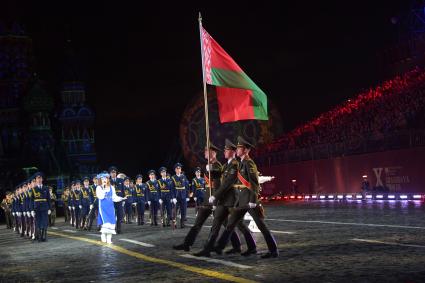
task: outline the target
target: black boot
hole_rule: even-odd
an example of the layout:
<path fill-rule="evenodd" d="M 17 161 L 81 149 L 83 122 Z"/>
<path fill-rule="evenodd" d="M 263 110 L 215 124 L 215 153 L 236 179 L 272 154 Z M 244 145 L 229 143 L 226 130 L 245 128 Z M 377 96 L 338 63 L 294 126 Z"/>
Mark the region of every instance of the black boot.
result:
<path fill-rule="evenodd" d="M 173 247 L 173 249 L 178 250 L 190 251 L 190 246 L 185 243 L 177 245 L 175 245 Z"/>
<path fill-rule="evenodd" d="M 44 229 L 44 235 L 43 237 L 44 241 L 43 239 L 44 242 L 47 241 L 47 229 L 48 228 Z"/>
<path fill-rule="evenodd" d="M 230 255 L 230 254 L 241 253 L 241 249 L 239 248 L 233 248 L 231 249 L 226 251 L 225 254 Z"/>
<path fill-rule="evenodd" d="M 201 257 L 209 257 L 211 256 L 210 251 L 209 249 L 205 248 L 204 249 L 198 252 L 193 254 L 194 256 Z"/>
<path fill-rule="evenodd" d="M 257 252 L 257 250 L 255 249 L 248 249 L 244 252 L 240 254 L 243 256 L 250 256 L 252 254 L 256 254 Z"/>
<path fill-rule="evenodd" d="M 221 235 L 218 241 L 217 240 L 217 245 L 214 247 L 214 251 L 218 254 L 222 254 L 222 252 L 229 240 L 233 232 L 234 231 L 228 231 L 230 230 L 225 229 Z"/>
<path fill-rule="evenodd" d="M 260 257 L 265 259 L 268 258 L 274 258 L 278 257 L 279 254 L 277 250 L 275 251 L 270 252 L 270 251 Z"/>

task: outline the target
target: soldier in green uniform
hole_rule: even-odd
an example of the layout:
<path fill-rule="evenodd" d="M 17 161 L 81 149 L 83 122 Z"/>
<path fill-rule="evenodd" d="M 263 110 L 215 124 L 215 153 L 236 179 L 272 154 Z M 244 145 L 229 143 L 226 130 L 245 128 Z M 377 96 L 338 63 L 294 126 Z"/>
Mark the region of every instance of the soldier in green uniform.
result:
<path fill-rule="evenodd" d="M 214 249 L 215 242 L 219 234 L 220 229 L 222 225 L 226 225 L 229 214 L 235 203 L 236 197 L 233 187 L 237 179 L 237 175 L 239 163 L 235 157 L 236 146 L 229 140 L 225 139 L 225 147 L 224 154 L 227 161 L 223 167 L 223 171 L 221 180 L 221 184 L 217 190 L 216 189 L 208 201 L 215 206 L 214 219 L 208 239 L 203 249 L 199 252 L 194 254 L 196 256 L 210 256 L 210 252 Z M 247 226 L 244 224 L 242 218 L 236 224 L 238 228 L 244 235 L 248 248 L 246 252 L 241 254 L 245 256 L 249 255 L 256 249 L 256 245 L 251 233 Z M 232 242 L 233 248 L 225 253 L 229 254 L 241 252 L 241 246 L 238 238 L 239 245 L 235 245 L 233 237 L 237 234 L 233 231 L 230 235 Z M 222 250 L 217 250 L 217 253 L 221 254 Z"/>
<path fill-rule="evenodd" d="M 218 241 L 215 248 L 218 252 L 224 249 L 235 227 L 243 218 L 247 211 L 250 213 L 261 232 L 267 244 L 269 251 L 261 257 L 263 258 L 278 257 L 278 251 L 276 242 L 270 231 L 264 223 L 264 215 L 258 201 L 259 186 L 257 166 L 253 160 L 249 156 L 250 151 L 254 146 L 239 136 L 238 138 L 237 151 L 237 155 L 241 160 L 237 177 L 238 177 L 238 184 L 234 186 L 234 187 L 238 194 L 234 209 L 229 219 L 228 225 Z M 256 250 L 252 250 L 251 253 L 256 253 Z"/>

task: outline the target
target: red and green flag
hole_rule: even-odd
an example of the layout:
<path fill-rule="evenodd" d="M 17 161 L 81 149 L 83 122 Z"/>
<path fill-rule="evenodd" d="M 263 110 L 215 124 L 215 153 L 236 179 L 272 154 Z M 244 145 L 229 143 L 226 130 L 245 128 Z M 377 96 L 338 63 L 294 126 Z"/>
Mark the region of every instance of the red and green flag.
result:
<path fill-rule="evenodd" d="M 202 52 L 204 65 L 204 75 L 207 84 L 216 86 L 219 114 L 221 123 L 243 120 L 248 120 L 252 119 L 259 120 L 268 120 L 267 101 L 267 96 L 245 73 L 227 53 L 208 33 L 203 27 L 201 31 L 203 48 Z"/>

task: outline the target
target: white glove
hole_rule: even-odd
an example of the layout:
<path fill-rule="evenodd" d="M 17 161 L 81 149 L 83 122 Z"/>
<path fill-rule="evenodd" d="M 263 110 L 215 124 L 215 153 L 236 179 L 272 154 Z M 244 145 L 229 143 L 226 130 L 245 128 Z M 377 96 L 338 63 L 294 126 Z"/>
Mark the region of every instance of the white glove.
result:
<path fill-rule="evenodd" d="M 215 201 L 215 197 L 214 196 L 210 196 L 209 199 L 209 203 L 213 203 Z"/>
<path fill-rule="evenodd" d="M 173 198 L 172 201 L 175 205 L 177 203 L 177 199 L 175 198 Z"/>
<path fill-rule="evenodd" d="M 18 217 L 20 217 L 21 216 L 21 212 L 17 212 Z"/>
<path fill-rule="evenodd" d="M 188 198 L 186 198 L 187 203 L 190 199 Z"/>
<path fill-rule="evenodd" d="M 15 212 L 12 212 L 12 215 L 15 216 Z"/>
<path fill-rule="evenodd" d="M 28 218 L 29 217 L 31 217 L 31 212 L 29 210 L 27 213 Z"/>
<path fill-rule="evenodd" d="M 207 163 L 206 167 L 206 171 L 209 172 L 210 171 L 211 163 L 209 167 Z"/>
<path fill-rule="evenodd" d="M 125 202 L 122 202 L 122 207 L 126 206 L 125 205 Z"/>
<path fill-rule="evenodd" d="M 82 209 L 82 205 L 79 205 L 79 208 Z"/>
<path fill-rule="evenodd" d="M 24 216 L 29 217 L 29 212 L 25 211 L 24 214 Z"/>
<path fill-rule="evenodd" d="M 197 201 L 197 197 L 194 197 L 194 201 L 196 202 Z"/>
<path fill-rule="evenodd" d="M 72 208 L 72 207 L 68 207 L 68 208 L 71 212 Z"/>
<path fill-rule="evenodd" d="M 161 199 L 159 199 L 159 204 L 162 204 L 163 202 L 163 200 Z"/>
<path fill-rule="evenodd" d="M 249 208 L 251 208 L 251 209 L 256 207 L 256 203 L 248 203 Z"/>
<path fill-rule="evenodd" d="M 49 216 L 51 214 L 51 210 L 49 208 L 48 213 Z"/>
<path fill-rule="evenodd" d="M 93 204 L 90 205 L 90 210 L 93 209 Z"/>
<path fill-rule="evenodd" d="M 137 206 L 137 203 L 134 203 L 131 205 L 136 206 Z"/>
<path fill-rule="evenodd" d="M 72 210 L 75 210 L 75 207 L 72 207 Z"/>
<path fill-rule="evenodd" d="M 151 201 L 148 201 L 148 205 L 150 206 L 151 205 Z"/>
<path fill-rule="evenodd" d="M 216 208 L 216 206 L 212 206 L 212 207 L 213 212 Z"/>
<path fill-rule="evenodd" d="M 35 217 L 35 211 L 31 211 L 32 218 L 33 217 Z"/>

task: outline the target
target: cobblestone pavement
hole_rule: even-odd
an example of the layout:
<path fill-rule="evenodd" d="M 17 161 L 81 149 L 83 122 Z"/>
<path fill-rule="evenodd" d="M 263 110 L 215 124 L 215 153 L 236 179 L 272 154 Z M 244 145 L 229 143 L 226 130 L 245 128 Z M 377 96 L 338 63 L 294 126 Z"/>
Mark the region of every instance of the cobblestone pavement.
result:
<path fill-rule="evenodd" d="M 266 206 L 266 223 L 276 236 L 281 256 L 275 259 L 262 259 L 257 255 L 246 258 L 239 255 L 213 255 L 210 259 L 193 258 L 190 254 L 201 249 L 207 237 L 212 219 L 208 220 L 190 252 L 174 251 L 171 246 L 182 241 L 189 228 L 173 230 L 167 227 L 138 226 L 134 224 L 123 224 L 123 234 L 114 236 L 112 246 L 101 244 L 99 232 L 77 231 L 59 218 L 56 227 L 49 228 L 48 243 L 32 243 L 0 225 L 0 282 L 7 282 L 181 282 L 218 282 L 223 281 L 246 282 L 254 281 L 261 282 L 425 282 L 425 204 L 416 202 L 322 202 L 307 202 L 274 203 Z M 266 252 L 266 246 L 260 233 L 255 233 L 259 254 Z M 190 207 L 187 224 L 193 223 L 195 211 Z"/>

